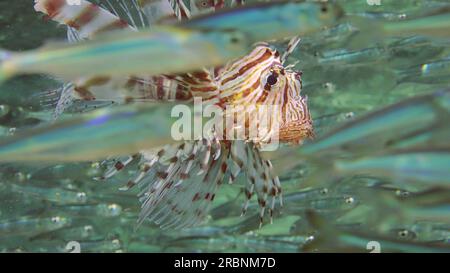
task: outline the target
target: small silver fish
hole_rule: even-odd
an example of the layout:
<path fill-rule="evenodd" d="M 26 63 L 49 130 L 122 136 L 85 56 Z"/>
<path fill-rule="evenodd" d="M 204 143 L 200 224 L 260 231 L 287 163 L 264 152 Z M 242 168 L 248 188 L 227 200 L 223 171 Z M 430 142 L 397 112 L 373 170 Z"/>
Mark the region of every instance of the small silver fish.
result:
<path fill-rule="evenodd" d="M 101 35 L 94 40 L 81 42 L 72 44 L 63 42 L 45 46 L 39 49 L 26 52 L 14 53 L 0 50 L 0 82 L 18 74 L 35 73 L 45 73 L 55 75 L 68 80 L 73 80 L 83 76 L 102 75 L 98 80 L 107 81 L 112 76 L 140 75 L 145 74 L 153 75 L 191 71 L 208 66 L 221 65 L 228 61 L 243 55 L 249 50 L 250 44 L 242 33 L 234 31 L 200 31 L 174 26 L 161 26 L 147 31 L 131 32 L 127 30 L 119 30 Z"/>
<path fill-rule="evenodd" d="M 310 241 L 300 249 L 304 251 L 315 251 L 326 252 L 339 250 L 341 252 L 369 252 L 374 249 L 367 248 L 370 246 L 369 242 L 378 242 L 380 252 L 417 252 L 421 253 L 450 252 L 450 248 L 447 244 L 437 243 L 432 243 L 412 242 L 403 240 L 396 238 L 392 238 L 374 233 L 366 233 L 359 231 L 347 231 L 334 228 L 323 218 L 313 211 L 307 213 L 307 219 L 316 230 L 318 230 L 318 234 L 314 235 L 314 239 Z"/>
<path fill-rule="evenodd" d="M 402 37 L 414 35 L 420 35 L 442 39 L 445 41 L 448 40 L 448 34 L 450 30 L 450 9 L 448 5 L 430 10 L 427 10 L 419 15 L 413 16 L 411 19 L 406 16 L 401 16 L 396 20 L 387 20 L 384 18 L 368 18 L 367 16 L 355 15 L 349 15 L 347 19 L 359 29 L 359 33 L 352 42 L 352 46 L 360 47 L 379 42 L 384 42 L 387 38 L 399 36 Z"/>
<path fill-rule="evenodd" d="M 322 65 L 342 65 L 346 66 L 362 64 L 367 66 L 367 63 L 380 62 L 389 58 L 389 53 L 382 47 L 372 47 L 360 50 L 354 51 L 349 51 L 345 50 L 341 51 L 334 51 L 326 52 L 322 53 L 322 57 L 318 57 L 318 63 Z"/>
<path fill-rule="evenodd" d="M 70 225 L 71 219 L 61 216 L 55 216 L 53 217 L 39 217 L 41 218 L 24 217 L 17 219 L 8 220 L 0 222 L 0 234 L 3 236 L 22 235 L 26 234 L 28 235 L 37 234 L 50 231 L 59 229 L 66 226 Z"/>
<path fill-rule="evenodd" d="M 72 118 L 22 132 L 0 141 L 0 161 L 37 161 L 60 162 L 97 160 L 109 156 L 137 152 L 145 148 L 157 147 L 168 143 L 170 135 L 170 126 L 160 126 L 160 124 L 171 124 L 170 108 L 147 105 L 131 105 L 121 106 L 111 109 L 102 109 Z M 149 116 L 155 117 L 149 120 Z"/>
<path fill-rule="evenodd" d="M 85 192 L 79 192 L 66 190 L 55 188 L 50 188 L 36 187 L 28 185 L 24 186 L 16 184 L 12 184 L 10 189 L 14 192 L 22 193 L 32 197 L 36 197 L 40 199 L 59 204 L 83 204 L 87 202 L 88 198 Z"/>
<path fill-rule="evenodd" d="M 101 204 L 89 205 L 78 205 L 62 206 L 58 206 L 57 209 L 69 215 L 71 215 L 75 218 L 80 217 L 101 217 L 108 218 L 120 216 L 122 212 L 122 208 L 119 204 L 113 203 L 107 204 L 109 203 L 99 203 Z"/>
<path fill-rule="evenodd" d="M 344 160 L 336 160 L 334 164 L 334 170 L 339 174 L 363 174 L 378 177 L 382 177 L 390 179 L 394 183 L 401 185 L 410 182 L 418 183 L 418 184 L 431 187 L 436 186 L 450 187 L 450 148 L 430 149 L 425 148 L 421 149 L 412 149 L 401 151 L 354 159 Z"/>
<path fill-rule="evenodd" d="M 414 66 L 400 71 L 398 73 L 400 77 L 399 82 L 407 82 L 430 83 L 435 84 L 446 83 L 450 82 L 450 56 L 442 59 L 432 62 Z"/>
<path fill-rule="evenodd" d="M 338 150 L 342 152 L 347 151 L 362 153 L 367 150 L 371 151 L 389 146 L 393 146 L 393 143 L 398 142 L 408 136 L 414 136 L 416 133 L 429 128 L 436 124 L 448 125 L 450 98 L 450 90 L 444 90 L 430 94 L 414 97 L 378 110 L 361 117 L 353 120 L 334 130 L 310 144 L 303 146 L 300 153 L 305 156 L 308 155 L 316 155 L 322 153 L 330 154 Z"/>

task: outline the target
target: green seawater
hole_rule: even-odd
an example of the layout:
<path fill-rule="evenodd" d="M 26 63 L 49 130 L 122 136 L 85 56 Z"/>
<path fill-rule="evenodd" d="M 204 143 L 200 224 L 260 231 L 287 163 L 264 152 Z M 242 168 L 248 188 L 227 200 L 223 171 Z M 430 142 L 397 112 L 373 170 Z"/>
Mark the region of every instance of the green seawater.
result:
<path fill-rule="evenodd" d="M 218 191 L 209 215 L 203 225 L 181 230 L 164 230 L 148 221 L 136 229 L 140 205 L 137 197 L 138 189 L 119 191 L 136 169 L 120 173 L 106 181 L 96 180 L 103 172 L 98 161 L 64 164 L 33 164 L 11 163 L 0 165 L 0 252 L 70 252 L 74 243 L 79 245 L 81 252 L 293 252 L 311 251 L 306 246 L 322 235 L 328 243 L 312 246 L 315 251 L 341 251 L 370 252 L 366 244 L 372 241 L 380 242 L 381 252 L 427 252 L 450 251 L 450 176 L 447 185 L 437 187 L 431 182 L 428 186 L 402 183 L 379 177 L 362 175 L 338 177 L 314 176 L 317 172 L 326 174 L 328 166 L 292 156 L 289 160 L 301 164 L 280 174 L 284 198 L 284 208 L 276 206 L 273 223 L 266 217 L 263 226 L 259 228 L 258 205 L 254 196 L 244 217 L 239 215 L 245 199 L 243 190 L 245 177 L 239 177 L 233 185 L 224 184 Z M 347 28 L 343 20 L 341 29 L 331 33 L 326 30 L 301 39 L 300 45 L 288 60 L 288 64 L 296 64 L 294 69 L 303 71 L 303 94 L 308 96 L 309 108 L 314 121 L 316 137 L 319 138 L 339 126 L 375 110 L 406 99 L 450 88 L 450 71 L 443 69 L 430 76 L 422 76 L 423 64 L 450 61 L 450 33 L 445 37 L 409 36 L 384 38 L 375 42 L 368 40 L 363 46 L 354 47 L 355 33 Z M 60 87 L 62 83 L 57 79 L 43 75 L 17 76 L 0 87 L 0 138 L 4 138 L 18 131 L 51 122 L 51 110 L 43 104 L 38 94 Z M 66 28 L 45 19 L 34 11 L 32 1 L 1 1 L 0 3 L 0 48 L 17 51 L 37 48 L 50 39 L 66 39 Z M 448 6 L 448 0 L 383 0 L 377 1 L 355 0 L 337 1 L 347 14 L 362 14 L 367 17 L 377 16 L 389 20 L 399 20 L 406 16 L 416 16 L 428 10 Z M 313 210 L 341 233 L 320 229 L 308 221 L 308 210 Z M 395 200 L 433 190 L 430 198 L 422 198 L 413 205 Z M 445 119 L 445 110 L 439 136 L 450 134 L 450 120 Z M 450 169 L 450 162 L 440 162 L 443 167 Z M 330 180 L 314 183 L 313 179 Z M 355 52 L 352 57 L 343 53 Z"/>

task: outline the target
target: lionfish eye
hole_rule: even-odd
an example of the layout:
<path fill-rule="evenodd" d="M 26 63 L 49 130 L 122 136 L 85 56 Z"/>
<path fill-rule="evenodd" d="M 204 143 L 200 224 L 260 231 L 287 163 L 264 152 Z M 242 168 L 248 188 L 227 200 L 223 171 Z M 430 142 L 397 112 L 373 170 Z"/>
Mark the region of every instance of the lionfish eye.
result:
<path fill-rule="evenodd" d="M 277 79 L 276 75 L 272 74 L 269 76 L 268 75 L 267 82 L 269 85 L 273 85 L 277 83 Z"/>

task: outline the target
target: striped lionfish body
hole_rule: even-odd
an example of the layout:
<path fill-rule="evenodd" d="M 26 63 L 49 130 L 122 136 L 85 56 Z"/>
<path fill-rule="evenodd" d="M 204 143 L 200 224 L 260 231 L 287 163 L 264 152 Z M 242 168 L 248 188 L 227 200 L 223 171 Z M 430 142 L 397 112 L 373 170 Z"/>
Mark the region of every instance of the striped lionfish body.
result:
<path fill-rule="evenodd" d="M 218 137 L 217 131 L 198 140 L 186 141 L 178 145 L 168 145 L 160 149 L 141 151 L 139 155 L 128 156 L 105 162 L 109 166 L 103 178 L 106 179 L 123 170 L 134 161 L 138 161 L 139 170 L 122 189 L 126 190 L 136 185 L 140 188 L 139 194 L 142 205 L 139 224 L 148 219 L 166 228 L 178 228 L 194 226 L 204 220 L 218 188 L 225 181 L 232 183 L 241 172 L 246 177 L 244 213 L 251 198 L 256 194 L 260 209 L 261 224 L 267 209 L 271 219 L 277 197 L 282 204 L 280 181 L 273 171 L 271 162 L 262 157 L 260 146 L 274 138 L 285 143 L 301 143 L 303 139 L 313 136 L 312 122 L 307 106 L 307 99 L 299 95 L 302 87 L 301 73 L 284 66 L 285 60 L 298 43 L 299 39 L 294 37 L 283 55 L 266 43 L 258 43 L 250 53 L 221 67 L 207 68 L 200 71 L 178 75 L 166 75 L 152 76 L 132 75 L 122 78 L 93 77 L 81 79 L 71 84 L 65 91 L 82 100 L 110 100 L 116 102 L 171 100 L 189 102 L 196 97 L 200 97 L 205 105 L 214 105 L 225 110 L 232 105 L 238 109 L 230 113 L 226 111 L 225 118 L 234 120 L 235 111 L 245 111 L 245 120 L 239 125 L 246 130 L 254 124 L 262 133 L 256 138 L 246 137 L 236 140 L 227 137 L 226 127 L 223 137 Z M 125 12 L 118 12 L 112 5 L 100 7 L 83 0 L 81 6 L 68 6 L 64 0 L 36 0 L 36 10 L 44 12 L 54 20 L 69 26 L 69 40 L 88 39 L 97 33 L 116 28 L 128 28 L 132 31 L 138 31 L 137 17 L 141 22 L 140 26 L 173 19 L 189 19 L 192 14 L 212 12 L 225 6 L 224 0 L 192 0 L 188 6 L 181 0 L 155 0 L 129 1 L 138 13 L 132 17 L 128 6 L 120 1 L 116 2 Z M 277 130 L 260 126 L 257 113 L 259 108 L 266 105 L 279 107 L 273 115 L 278 123 Z M 72 100 L 61 97 L 57 114 L 61 113 Z M 241 5 L 243 1 L 232 1 L 230 5 Z M 118 16 L 128 14 L 127 23 Z"/>

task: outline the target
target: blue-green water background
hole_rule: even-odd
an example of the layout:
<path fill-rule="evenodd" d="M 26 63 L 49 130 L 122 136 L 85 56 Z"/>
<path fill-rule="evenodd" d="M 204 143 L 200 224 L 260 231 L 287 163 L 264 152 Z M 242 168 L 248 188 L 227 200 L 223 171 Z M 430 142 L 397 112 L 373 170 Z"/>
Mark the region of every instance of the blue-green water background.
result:
<path fill-rule="evenodd" d="M 302 166 L 281 176 L 284 194 L 307 193 L 305 198 L 298 202 L 287 199 L 285 206 L 298 206 L 297 212 L 277 213 L 273 224 L 267 224 L 258 230 L 258 222 L 256 200 L 244 217 L 238 217 L 244 199 L 241 180 L 233 185 L 225 185 L 219 190 L 210 216 L 205 224 L 199 227 L 180 231 L 162 230 L 148 222 L 135 231 L 135 225 L 140 206 L 135 191 L 121 192 L 117 190 L 127 179 L 127 174 L 120 175 L 106 182 L 100 182 L 93 179 L 101 173 L 96 164 L 85 163 L 50 166 L 15 164 L 0 165 L 0 252 L 62 252 L 70 241 L 80 242 L 82 252 L 215 252 L 297 252 L 314 233 L 314 229 L 307 224 L 302 211 L 311 208 L 318 210 L 333 222 L 362 232 L 380 232 L 388 238 L 410 242 L 449 241 L 449 211 L 444 211 L 442 222 L 420 224 L 413 218 L 404 217 L 401 207 L 394 210 L 375 198 L 370 203 L 353 191 L 318 188 L 304 189 L 302 184 L 308 176 L 308 166 Z M 411 78 L 401 78 L 398 72 L 414 68 L 419 69 L 422 64 L 449 58 L 450 48 L 448 43 L 427 38 L 424 43 L 400 45 L 356 60 L 321 64 L 317 60 L 338 53 L 331 51 L 346 48 L 346 38 L 338 35 L 324 36 L 320 34 L 305 38 L 288 62 L 299 61 L 295 68 L 303 71 L 304 93 L 308 95 L 310 108 L 316 125 L 316 134 L 319 136 L 342 123 L 371 111 L 409 97 L 432 92 L 449 86 L 450 74 L 431 81 Z M 50 112 L 41 106 L 37 93 L 59 87 L 62 83 L 50 77 L 36 75 L 16 77 L 0 88 L 0 136 L 10 135 L 14 130 L 36 125 L 50 119 Z M 50 39 L 65 39 L 66 29 L 34 12 L 32 1 L 11 1 L 1 0 L 0 5 L 0 48 L 18 51 L 37 48 Z M 364 0 L 339 1 L 347 13 L 377 12 L 391 17 L 417 13 L 425 9 L 444 5 L 446 1 L 393 1 L 381 0 L 381 5 L 370 5 Z M 26 193 L 27 187 L 37 187 L 44 190 L 39 194 Z M 389 45 L 401 39 L 384 41 Z M 348 179 L 347 184 L 351 185 L 356 179 Z M 409 251 L 407 247 L 397 251 Z"/>

